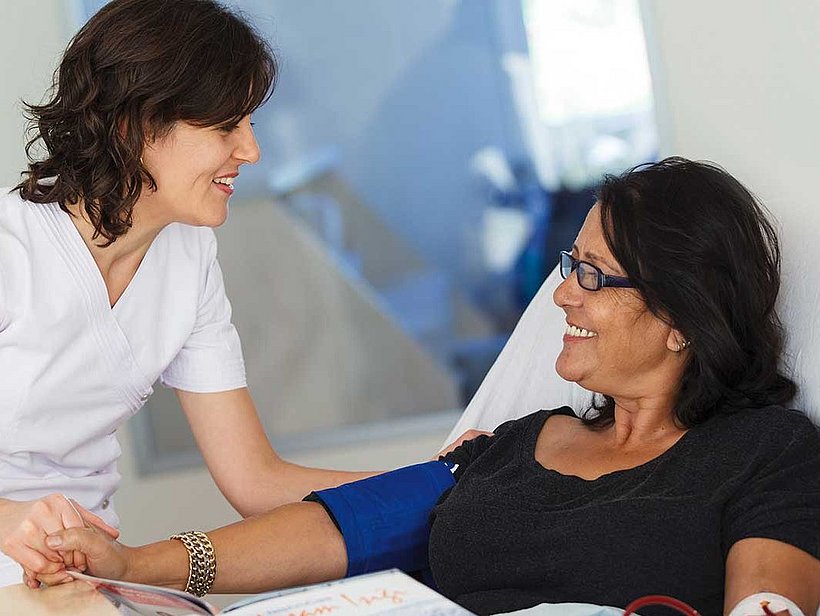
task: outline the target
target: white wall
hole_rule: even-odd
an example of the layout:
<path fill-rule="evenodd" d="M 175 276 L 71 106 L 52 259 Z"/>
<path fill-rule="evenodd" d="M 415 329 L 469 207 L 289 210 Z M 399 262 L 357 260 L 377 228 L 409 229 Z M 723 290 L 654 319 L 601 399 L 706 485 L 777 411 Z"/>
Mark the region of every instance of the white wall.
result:
<path fill-rule="evenodd" d="M 820 359 L 820 331 L 818 275 L 820 224 L 817 183 L 820 172 L 820 78 L 820 4 L 814 0 L 771 1 L 767 0 L 689 0 L 685 2 L 645 1 L 662 139 L 665 153 L 718 162 L 760 197 L 782 226 L 784 289 L 782 315 L 795 336 L 791 341 L 789 362 L 803 375 L 816 375 Z M 815 376 L 813 389 L 804 386 L 798 405 L 820 420 L 820 387 Z"/>
<path fill-rule="evenodd" d="M 820 4 L 813 0 L 792 0 L 784 4 L 763 0 L 725 0 L 717 3 L 706 0 L 690 0 L 684 3 L 650 0 L 647 4 L 651 31 L 650 53 L 656 56 L 655 75 L 662 112 L 667 152 L 700 157 L 710 156 L 750 182 L 773 204 L 798 203 L 812 190 L 809 172 L 820 170 L 820 151 L 817 147 L 820 129 L 817 117 L 820 100 L 820 81 L 817 77 L 820 66 Z"/>
<path fill-rule="evenodd" d="M 25 169 L 24 140 L 25 122 L 22 113 L 21 99 L 31 103 L 39 103 L 50 84 L 52 73 L 71 33 L 66 2 L 61 0 L 28 0 L 21 2 L 14 0 L 0 0 L 0 75 L 2 79 L 0 86 L 0 186 L 10 186 L 19 182 L 19 173 Z"/>

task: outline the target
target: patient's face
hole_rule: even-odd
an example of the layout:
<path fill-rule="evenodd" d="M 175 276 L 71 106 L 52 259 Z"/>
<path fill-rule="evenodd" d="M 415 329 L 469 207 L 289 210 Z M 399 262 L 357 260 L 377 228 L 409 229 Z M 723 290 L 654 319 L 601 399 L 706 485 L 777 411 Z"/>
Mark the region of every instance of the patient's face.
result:
<path fill-rule="evenodd" d="M 669 346 L 671 328 L 648 310 L 640 294 L 634 289 L 604 287 L 594 292 L 581 288 L 574 272 L 556 290 L 553 297 L 556 304 L 565 311 L 567 324 L 583 328 L 587 332 L 579 332 L 568 327 L 563 338 L 563 347 L 556 363 L 556 369 L 561 378 L 578 383 L 586 389 L 610 395 L 616 398 L 649 395 L 659 387 L 666 390 L 673 374 Z M 626 275 L 608 248 L 604 238 L 599 207 L 597 203 L 590 211 L 572 249 L 574 258 L 592 263 L 605 274 Z"/>

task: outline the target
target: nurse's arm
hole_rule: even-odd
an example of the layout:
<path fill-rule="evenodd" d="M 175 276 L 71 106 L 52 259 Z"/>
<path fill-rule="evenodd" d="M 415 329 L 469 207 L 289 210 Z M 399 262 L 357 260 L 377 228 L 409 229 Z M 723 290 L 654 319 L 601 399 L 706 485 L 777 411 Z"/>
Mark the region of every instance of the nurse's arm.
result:
<path fill-rule="evenodd" d="M 300 502 L 283 506 L 272 511 L 207 533 L 217 558 L 217 572 L 211 593 L 255 593 L 278 588 L 315 583 L 344 577 L 347 569 L 347 553 L 342 536 L 322 506 L 314 502 Z M 61 540 L 59 550 L 72 549 L 85 553 L 89 572 L 96 576 L 182 589 L 186 584 L 189 570 L 188 553 L 180 540 L 166 540 L 139 547 L 128 547 L 106 538 L 103 534 L 87 529 L 68 529 L 47 538 L 49 544 L 55 536 Z"/>
<path fill-rule="evenodd" d="M 195 393 L 177 390 L 177 396 L 210 472 L 222 493 L 235 509 L 244 517 L 263 513 L 283 504 L 299 501 L 310 492 L 354 481 L 376 474 L 372 472 L 348 472 L 304 467 L 284 461 L 273 449 L 264 431 L 254 403 L 248 389 L 242 388 L 225 392 L 209 393 Z"/>

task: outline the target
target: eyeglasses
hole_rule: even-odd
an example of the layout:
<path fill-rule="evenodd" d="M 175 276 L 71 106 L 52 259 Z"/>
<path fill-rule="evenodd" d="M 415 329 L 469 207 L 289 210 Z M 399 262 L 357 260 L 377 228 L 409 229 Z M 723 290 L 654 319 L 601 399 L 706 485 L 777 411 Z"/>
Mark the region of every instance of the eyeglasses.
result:
<path fill-rule="evenodd" d="M 627 277 L 604 274 L 599 268 L 587 262 L 576 259 L 567 251 L 560 251 L 560 271 L 562 278 L 567 279 L 575 270 L 579 285 L 583 288 L 590 291 L 597 291 L 604 287 L 634 288 L 634 286 Z"/>

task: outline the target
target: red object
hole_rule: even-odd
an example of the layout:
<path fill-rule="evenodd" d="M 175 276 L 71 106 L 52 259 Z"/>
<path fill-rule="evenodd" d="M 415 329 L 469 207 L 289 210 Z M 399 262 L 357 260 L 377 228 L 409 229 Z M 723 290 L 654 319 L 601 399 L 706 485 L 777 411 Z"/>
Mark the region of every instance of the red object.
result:
<path fill-rule="evenodd" d="M 700 616 L 699 612 L 687 604 L 681 601 L 671 597 L 662 595 L 649 595 L 632 601 L 624 610 L 624 616 L 629 616 L 635 613 L 639 609 L 651 605 L 663 605 L 674 609 L 687 616 Z"/>

